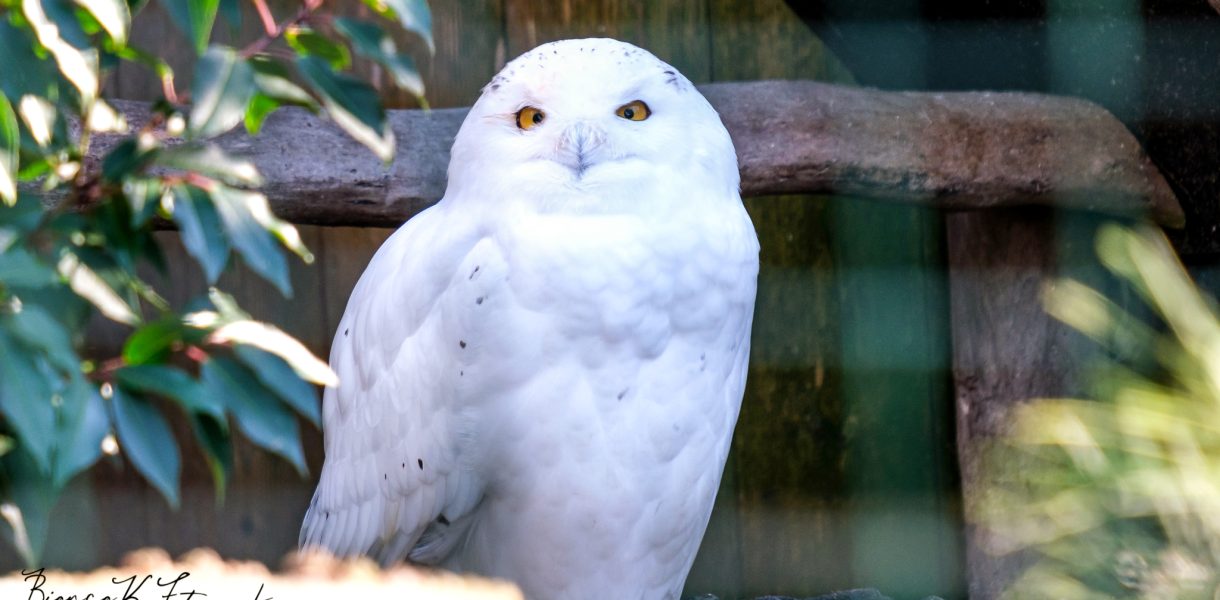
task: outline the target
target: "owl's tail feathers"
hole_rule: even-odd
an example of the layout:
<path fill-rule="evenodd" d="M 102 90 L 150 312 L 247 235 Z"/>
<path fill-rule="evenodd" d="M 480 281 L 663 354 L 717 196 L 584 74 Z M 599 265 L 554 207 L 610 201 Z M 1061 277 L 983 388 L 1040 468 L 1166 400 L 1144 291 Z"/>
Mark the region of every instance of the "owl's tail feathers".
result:
<path fill-rule="evenodd" d="M 338 505 L 325 501 L 321 498 L 323 490 L 319 484 L 304 518 L 298 541 L 301 550 L 311 550 L 322 549 L 338 557 L 350 557 L 370 554 L 379 543 L 382 526 L 383 501 L 378 495 L 362 501 Z"/>

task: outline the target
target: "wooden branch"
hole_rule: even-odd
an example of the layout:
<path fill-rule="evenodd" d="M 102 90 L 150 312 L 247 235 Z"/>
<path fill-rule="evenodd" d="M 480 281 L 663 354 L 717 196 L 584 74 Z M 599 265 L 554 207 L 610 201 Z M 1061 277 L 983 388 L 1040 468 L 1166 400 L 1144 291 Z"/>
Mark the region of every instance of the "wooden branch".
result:
<path fill-rule="evenodd" d="M 842 193 L 959 210 L 1028 205 L 1053 205 L 1093 211 L 1149 215 L 1163 225 L 1180 226 L 1184 214 L 1170 188 L 1120 121 L 1094 103 L 1068 98 L 1016 93 L 898 93 L 801 81 L 761 81 L 700 86 L 733 137 L 740 160 L 743 194 Z M 449 150 L 467 109 L 389 111 L 398 144 L 398 155 L 388 168 L 331 124 L 301 109 L 283 109 L 269 117 L 260 136 L 252 138 L 237 130 L 219 140 L 228 151 L 253 158 L 267 181 L 264 189 L 278 215 L 293 222 L 335 225 L 395 226 L 439 199 L 444 192 Z M 145 104 L 116 102 L 136 127 L 148 117 Z M 102 138 L 90 152 L 103 153 L 111 143 Z"/>

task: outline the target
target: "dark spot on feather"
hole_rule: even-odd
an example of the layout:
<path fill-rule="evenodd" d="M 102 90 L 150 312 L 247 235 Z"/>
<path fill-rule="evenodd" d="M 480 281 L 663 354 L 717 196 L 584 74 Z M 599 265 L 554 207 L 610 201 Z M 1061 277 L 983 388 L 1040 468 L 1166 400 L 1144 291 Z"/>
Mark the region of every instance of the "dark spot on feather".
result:
<path fill-rule="evenodd" d="M 325 512 L 324 515 L 324 517 L 327 521 L 329 518 L 329 512 Z"/>
<path fill-rule="evenodd" d="M 465 341 L 461 340 L 459 340 L 459 343 L 460 347 L 464 349 L 467 345 Z"/>
<path fill-rule="evenodd" d="M 450 525 L 450 522 L 445 515 L 442 514 L 438 516 L 437 521 L 439 523 L 446 526 Z"/>
<path fill-rule="evenodd" d="M 344 332 L 344 336 L 347 336 L 350 330 L 349 329 L 345 329 Z"/>
<path fill-rule="evenodd" d="M 476 300 L 476 304 L 480 305 L 483 303 L 484 299 L 484 297 L 477 297 Z"/>
<path fill-rule="evenodd" d="M 401 464 L 401 468 L 405 469 L 405 462 L 404 462 L 402 463 Z"/>
<path fill-rule="evenodd" d="M 469 276 L 468 278 L 469 280 L 473 280 L 474 276 L 479 272 L 480 267 L 476 266 Z"/>
<path fill-rule="evenodd" d="M 624 388 L 623 390 L 618 393 L 617 398 L 618 400 L 622 400 L 628 392 L 629 388 Z"/>
<path fill-rule="evenodd" d="M 417 461 L 418 466 L 421 471 L 424 467 L 424 464 L 422 458 L 418 458 Z"/>
<path fill-rule="evenodd" d="M 459 373 L 459 377 L 464 376 L 464 370 L 460 370 Z"/>
<path fill-rule="evenodd" d="M 701 353 L 700 358 L 701 362 L 702 361 L 706 360 L 706 356 L 705 353 Z"/>
<path fill-rule="evenodd" d="M 383 480 L 388 480 L 388 474 L 383 474 Z"/>

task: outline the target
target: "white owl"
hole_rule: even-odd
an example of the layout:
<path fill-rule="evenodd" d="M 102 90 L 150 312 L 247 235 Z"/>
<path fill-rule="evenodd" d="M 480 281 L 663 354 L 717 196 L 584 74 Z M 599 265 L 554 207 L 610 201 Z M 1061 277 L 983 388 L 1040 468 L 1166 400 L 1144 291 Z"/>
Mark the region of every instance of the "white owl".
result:
<path fill-rule="evenodd" d="M 384 563 L 410 560 L 516 581 L 530 599 L 652 600 L 678 598 L 707 525 L 743 397 L 758 266 L 759 242 L 739 195 L 739 173 L 732 143 L 716 112 L 684 76 L 643 49 L 608 38 L 547 43 L 510 62 L 486 87 L 456 135 L 444 199 L 407 222 L 381 246 L 354 290 L 336 334 L 330 360 L 342 383 L 324 393 L 325 464 L 300 534 L 302 547 L 323 547 L 339 555 L 370 554 Z"/>

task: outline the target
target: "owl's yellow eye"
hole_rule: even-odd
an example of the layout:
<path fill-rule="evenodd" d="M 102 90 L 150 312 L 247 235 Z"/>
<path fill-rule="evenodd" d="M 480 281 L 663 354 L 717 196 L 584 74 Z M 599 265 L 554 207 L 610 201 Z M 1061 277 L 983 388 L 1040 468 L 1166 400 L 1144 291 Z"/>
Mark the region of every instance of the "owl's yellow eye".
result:
<path fill-rule="evenodd" d="M 618 108 L 616 111 L 617 116 L 633 121 L 642 121 L 648 118 L 652 114 L 649 108 L 643 101 L 635 100 Z"/>
<path fill-rule="evenodd" d="M 518 111 L 516 115 L 516 121 L 519 128 L 523 130 L 528 130 L 542 123 L 545 119 L 545 113 L 534 107 L 527 106 Z"/>

